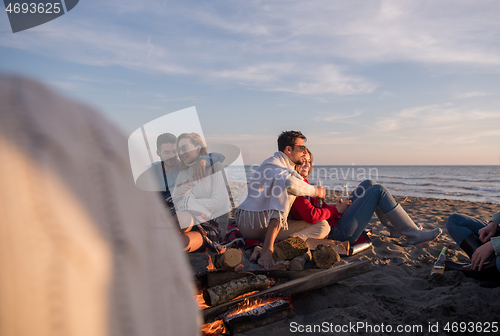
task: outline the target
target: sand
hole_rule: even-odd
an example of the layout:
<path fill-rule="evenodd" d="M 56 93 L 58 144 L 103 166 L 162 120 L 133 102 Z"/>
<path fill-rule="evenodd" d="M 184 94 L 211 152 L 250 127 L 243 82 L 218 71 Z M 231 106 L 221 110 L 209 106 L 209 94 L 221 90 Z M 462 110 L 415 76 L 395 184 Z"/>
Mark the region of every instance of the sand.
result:
<path fill-rule="evenodd" d="M 467 214 L 486 221 L 490 219 L 492 214 L 500 211 L 500 205 L 475 202 L 412 197 L 395 197 L 414 220 L 426 229 L 441 227 L 444 232 L 436 241 L 420 246 L 407 245 L 404 238 L 388 238 L 388 232 L 374 215 L 368 227 L 373 231 L 373 246 L 357 255 L 343 258 L 343 263 L 358 260 L 369 260 L 373 266 L 373 271 L 315 291 L 298 295 L 293 298 L 294 317 L 289 320 L 283 320 L 267 326 L 251 330 L 240 335 L 267 335 L 272 333 L 273 336 L 299 334 L 320 335 L 397 335 L 396 329 L 398 325 L 414 328 L 412 332 L 398 334 L 425 335 L 445 335 L 450 333 L 445 331 L 445 325 L 461 327 L 455 323 L 468 322 L 467 328 L 477 328 L 480 323 L 484 328 L 488 323 L 495 322 L 500 325 L 500 288 L 482 288 L 476 280 L 467 278 L 459 271 L 447 271 L 442 277 L 430 276 L 432 265 L 444 245 L 451 245 L 447 258 L 459 262 L 467 262 L 468 258 L 453 241 L 447 232 L 445 223 L 449 215 L 456 213 Z M 373 328 L 371 333 L 364 328 L 356 329 L 346 329 L 361 322 L 367 323 L 366 328 Z M 489 335 L 500 334 L 490 327 Z M 194 269 L 200 271 L 200 260 Z M 308 332 L 300 333 L 301 328 Z M 393 332 L 389 333 L 389 324 Z M 258 268 L 254 263 L 251 267 Z"/>

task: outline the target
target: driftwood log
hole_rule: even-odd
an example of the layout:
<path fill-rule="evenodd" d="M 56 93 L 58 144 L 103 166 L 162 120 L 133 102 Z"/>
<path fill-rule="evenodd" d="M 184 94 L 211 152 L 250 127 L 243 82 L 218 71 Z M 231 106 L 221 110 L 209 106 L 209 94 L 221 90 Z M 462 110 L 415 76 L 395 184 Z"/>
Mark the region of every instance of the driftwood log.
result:
<path fill-rule="evenodd" d="M 307 252 L 309 248 L 306 242 L 302 239 L 298 237 L 290 237 L 280 242 L 274 246 L 274 253 L 277 258 L 283 260 L 290 260 Z"/>
<path fill-rule="evenodd" d="M 215 255 L 214 260 L 214 265 L 217 269 L 224 270 L 232 270 L 237 266 L 242 263 L 242 255 L 241 251 L 237 249 L 231 248 L 226 251 L 222 254 Z"/>
<path fill-rule="evenodd" d="M 336 262 L 340 261 L 340 257 L 333 247 L 329 246 L 322 245 L 318 245 L 312 253 L 313 260 L 317 268 L 326 269 L 333 267 Z"/>
<path fill-rule="evenodd" d="M 290 261 L 289 270 L 292 271 L 297 271 L 304 270 L 307 262 L 312 259 L 312 255 L 310 251 L 307 251 L 307 252 L 300 256 L 295 257 L 295 258 Z"/>
<path fill-rule="evenodd" d="M 263 275 L 258 275 L 254 276 L 250 276 L 243 278 L 232 280 L 223 284 L 209 288 L 203 291 L 203 297 L 207 306 L 215 306 L 229 301 L 243 294 L 253 291 L 265 289 L 269 287 L 269 281 L 267 277 Z"/>

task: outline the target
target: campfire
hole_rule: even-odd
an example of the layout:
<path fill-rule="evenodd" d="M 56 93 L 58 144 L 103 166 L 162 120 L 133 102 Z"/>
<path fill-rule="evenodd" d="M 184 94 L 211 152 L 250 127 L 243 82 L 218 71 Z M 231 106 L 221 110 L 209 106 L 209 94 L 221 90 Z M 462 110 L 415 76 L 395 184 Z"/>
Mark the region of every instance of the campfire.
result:
<path fill-rule="evenodd" d="M 206 268 L 208 269 L 206 270 L 214 270 L 217 268 L 214 265 L 212 261 L 212 259 L 210 255 L 207 250 L 206 252 L 205 250 L 205 253 L 208 257 L 208 264 Z"/>
<path fill-rule="evenodd" d="M 327 269 L 303 269 L 298 271 L 286 270 L 270 270 L 244 271 L 242 263 L 243 254 L 238 249 L 230 249 L 221 254 L 217 254 L 213 258 L 207 253 L 209 258 L 207 270 L 196 275 L 195 279 L 198 289 L 197 302 L 206 322 L 203 326 L 202 331 L 204 335 L 231 335 L 276 322 L 282 319 L 292 317 L 293 295 L 317 289 L 366 272 L 371 270 L 371 264 L 367 262 L 358 262 Z"/>
<path fill-rule="evenodd" d="M 213 278 L 216 273 L 218 279 L 199 286 L 200 292 L 196 297 L 199 308 L 203 311 L 212 307 L 228 303 L 229 305 L 225 312 L 203 325 L 202 331 L 204 335 L 230 335 L 234 333 L 243 332 L 259 326 L 275 322 L 282 318 L 291 317 L 289 298 L 275 295 L 259 295 L 261 290 L 268 289 L 276 284 L 276 279 L 262 274 L 256 274 L 249 272 L 238 272 L 243 266 L 241 262 L 242 251 L 235 252 L 228 249 L 224 256 L 216 255 L 213 262 L 210 253 L 206 252 L 208 259 L 207 273 Z M 234 267 L 234 271 L 219 271 L 229 269 Z"/>
<path fill-rule="evenodd" d="M 292 315 L 289 298 L 272 296 L 263 297 L 247 298 L 235 305 L 225 313 L 212 322 L 203 325 L 202 332 L 206 335 L 230 335 L 236 333 L 240 333 L 257 327 L 266 325 L 275 322 L 284 318 L 291 318 Z"/>

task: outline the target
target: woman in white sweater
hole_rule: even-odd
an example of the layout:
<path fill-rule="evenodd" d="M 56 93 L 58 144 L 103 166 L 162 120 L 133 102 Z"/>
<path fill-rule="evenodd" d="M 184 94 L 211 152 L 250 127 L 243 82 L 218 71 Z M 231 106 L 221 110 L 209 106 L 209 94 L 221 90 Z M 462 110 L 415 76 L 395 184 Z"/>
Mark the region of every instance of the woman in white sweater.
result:
<path fill-rule="evenodd" d="M 218 226 L 214 219 L 227 213 L 231 210 L 229 198 L 224 176 L 224 167 L 222 163 L 218 162 L 207 164 L 205 178 L 197 182 L 193 177 L 194 164 L 199 157 L 207 154 L 207 149 L 203 140 L 199 134 L 195 133 L 182 133 L 177 140 L 177 148 L 181 162 L 180 171 L 176 181 L 173 197 L 179 223 L 185 245 L 185 250 L 192 252 L 197 250 L 203 245 L 204 241 L 201 231 L 206 231 L 209 237 L 215 239 L 220 236 L 218 230 Z M 198 225 L 202 225 L 201 229 Z"/>

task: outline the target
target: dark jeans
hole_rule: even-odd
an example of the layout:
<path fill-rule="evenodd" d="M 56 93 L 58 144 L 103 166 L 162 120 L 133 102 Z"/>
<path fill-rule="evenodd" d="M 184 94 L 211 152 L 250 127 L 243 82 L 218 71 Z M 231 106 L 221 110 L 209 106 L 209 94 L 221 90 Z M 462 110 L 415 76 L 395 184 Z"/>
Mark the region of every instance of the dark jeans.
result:
<path fill-rule="evenodd" d="M 473 217 L 467 215 L 459 214 L 451 214 L 446 223 L 447 229 L 450 235 L 455 241 L 460 246 L 464 239 L 471 234 L 473 234 L 479 237 L 478 231 L 483 228 L 487 226 L 487 223 Z M 500 269 L 500 258 L 496 258 L 496 266 L 499 271 Z M 497 234 L 499 233 L 497 229 Z"/>

